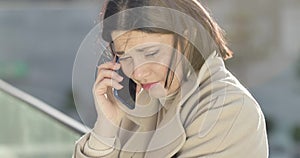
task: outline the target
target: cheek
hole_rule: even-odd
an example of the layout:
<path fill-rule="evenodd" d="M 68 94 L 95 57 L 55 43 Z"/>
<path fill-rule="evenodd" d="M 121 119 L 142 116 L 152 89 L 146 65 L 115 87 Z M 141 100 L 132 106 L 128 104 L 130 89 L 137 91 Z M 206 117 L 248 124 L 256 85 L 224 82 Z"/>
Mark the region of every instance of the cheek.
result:
<path fill-rule="evenodd" d="M 158 76 L 161 77 L 165 77 L 167 75 L 168 67 L 164 65 L 158 64 L 154 64 L 156 65 L 151 66 L 151 68 L 154 72 L 155 70 L 155 74 L 158 78 Z"/>

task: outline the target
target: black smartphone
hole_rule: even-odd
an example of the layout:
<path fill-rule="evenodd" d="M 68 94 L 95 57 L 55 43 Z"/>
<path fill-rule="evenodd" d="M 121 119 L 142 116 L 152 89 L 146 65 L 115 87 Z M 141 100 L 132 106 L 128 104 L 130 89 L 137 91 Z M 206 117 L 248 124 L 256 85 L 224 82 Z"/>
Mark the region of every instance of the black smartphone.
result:
<path fill-rule="evenodd" d="M 136 96 L 136 88 L 137 86 L 135 82 L 131 79 L 126 76 L 122 70 L 122 68 L 118 69 L 120 70 L 116 70 L 116 71 L 119 75 L 123 77 L 123 79 L 120 83 L 123 87 L 122 89 L 118 90 L 113 88 L 113 93 L 116 98 L 122 103 L 127 106 L 131 110 L 135 108 Z M 119 58 L 120 57 L 116 56 L 116 62 L 120 63 L 119 62 Z M 97 68 L 95 75 L 95 80 L 97 77 L 97 73 L 98 69 Z M 101 62 L 99 58 L 98 65 L 102 63 Z"/>
<path fill-rule="evenodd" d="M 120 69 L 116 71 L 119 75 L 123 77 L 123 79 L 120 83 L 123 87 L 123 88 L 119 90 L 115 89 L 113 89 L 114 96 L 125 105 L 130 109 L 134 109 L 135 108 L 136 96 L 136 88 L 137 86 L 135 82 L 131 79 L 126 76 L 122 70 L 122 68 L 120 68 Z M 116 56 L 116 62 L 119 63 L 119 58 L 120 57 Z"/>

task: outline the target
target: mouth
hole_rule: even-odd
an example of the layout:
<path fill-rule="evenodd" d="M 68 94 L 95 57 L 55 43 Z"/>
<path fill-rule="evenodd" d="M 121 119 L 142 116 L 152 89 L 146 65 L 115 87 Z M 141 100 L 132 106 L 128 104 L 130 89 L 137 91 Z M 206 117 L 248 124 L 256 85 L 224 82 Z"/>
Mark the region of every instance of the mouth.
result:
<path fill-rule="evenodd" d="M 142 84 L 143 89 L 148 90 L 160 82 L 154 82 L 152 83 L 148 83 Z"/>

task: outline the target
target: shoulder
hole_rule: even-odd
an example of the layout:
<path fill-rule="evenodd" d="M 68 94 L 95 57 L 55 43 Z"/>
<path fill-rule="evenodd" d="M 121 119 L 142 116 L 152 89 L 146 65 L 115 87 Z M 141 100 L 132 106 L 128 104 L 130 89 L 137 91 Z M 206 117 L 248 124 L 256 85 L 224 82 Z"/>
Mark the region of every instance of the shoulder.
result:
<path fill-rule="evenodd" d="M 184 106 L 181 111 L 181 118 L 187 137 L 191 137 L 196 136 L 195 139 L 201 142 L 206 142 L 212 145 L 218 151 L 223 151 L 229 154 L 237 153 L 237 155 L 245 155 L 245 152 L 260 156 L 261 157 L 268 154 L 268 144 L 266 130 L 265 119 L 259 105 L 254 98 L 246 93 L 228 93 L 212 98 L 204 98 L 197 103 L 193 104 L 193 106 Z"/>
<path fill-rule="evenodd" d="M 245 87 L 228 71 L 226 73 L 226 77 L 221 78 L 213 81 L 208 84 L 201 85 L 194 91 L 184 103 L 180 111 L 182 121 L 185 126 L 196 118 L 202 115 L 206 115 L 209 116 L 215 113 L 221 113 L 227 117 L 234 117 L 238 115 L 242 114 L 249 117 L 251 116 L 255 116 L 255 118 L 260 118 L 263 116 L 262 112 L 258 103 L 255 99 Z"/>

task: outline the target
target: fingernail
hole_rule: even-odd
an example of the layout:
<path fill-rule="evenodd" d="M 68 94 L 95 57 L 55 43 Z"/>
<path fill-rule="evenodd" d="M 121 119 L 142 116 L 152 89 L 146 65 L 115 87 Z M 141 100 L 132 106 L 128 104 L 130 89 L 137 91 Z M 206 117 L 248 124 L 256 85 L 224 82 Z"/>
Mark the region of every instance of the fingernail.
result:
<path fill-rule="evenodd" d="M 115 64 L 114 67 L 114 69 L 116 69 L 120 68 L 120 64 Z"/>
<path fill-rule="evenodd" d="M 118 86 L 120 90 L 121 89 L 124 87 L 121 85 Z"/>
<path fill-rule="evenodd" d="M 119 76 L 118 75 L 118 80 L 121 81 L 124 79 L 123 77 Z"/>

